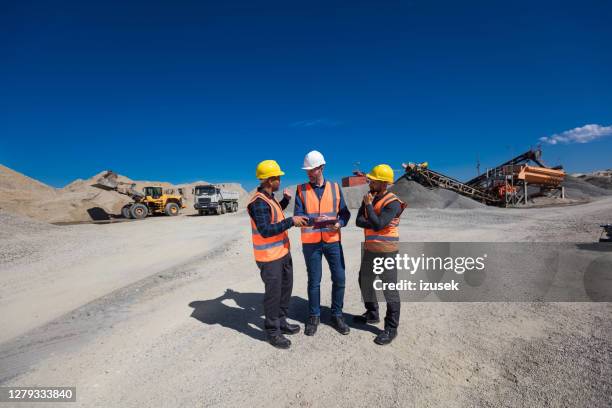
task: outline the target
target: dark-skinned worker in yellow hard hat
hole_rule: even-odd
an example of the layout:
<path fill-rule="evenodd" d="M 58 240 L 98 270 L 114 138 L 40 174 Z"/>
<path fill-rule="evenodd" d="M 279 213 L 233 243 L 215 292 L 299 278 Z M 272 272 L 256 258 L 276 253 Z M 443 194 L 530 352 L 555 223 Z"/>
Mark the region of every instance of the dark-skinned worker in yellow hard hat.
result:
<path fill-rule="evenodd" d="M 275 199 L 274 194 L 280 188 L 280 177 L 285 174 L 275 160 L 264 160 L 257 165 L 256 176 L 260 181 L 260 185 L 251 198 L 247 207 L 250 218 L 254 255 L 256 263 L 260 270 L 260 275 L 265 287 L 264 301 L 263 302 L 265 318 L 264 326 L 268 342 L 275 347 L 283 349 L 290 348 L 291 342 L 282 334 L 294 334 L 299 332 L 301 326 L 287 322 L 287 318 L 293 283 L 293 271 L 289 239 L 287 230 L 294 226 L 299 227 L 306 224 L 306 217 L 295 217 L 285 218 L 283 211 L 289 203 L 291 196 L 289 191 L 285 189 L 283 199 L 279 202 Z"/>
<path fill-rule="evenodd" d="M 354 317 L 355 323 L 368 324 L 379 322 L 379 309 L 374 286 L 373 258 L 394 258 L 398 252 L 400 216 L 406 205 L 394 194 L 386 189 L 394 182 L 394 173 L 390 166 L 383 163 L 374 167 L 367 175 L 370 190 L 364 197 L 356 219 L 356 225 L 364 229 L 364 246 L 359 279 L 359 283 L 364 301 L 366 310 L 362 315 Z M 400 314 L 400 304 L 399 293 L 395 290 L 384 290 L 383 293 L 387 306 L 386 314 L 384 322 L 384 330 L 373 340 L 380 345 L 388 344 L 397 336 Z M 397 268 L 385 269 L 381 276 L 382 282 L 397 282 Z"/>

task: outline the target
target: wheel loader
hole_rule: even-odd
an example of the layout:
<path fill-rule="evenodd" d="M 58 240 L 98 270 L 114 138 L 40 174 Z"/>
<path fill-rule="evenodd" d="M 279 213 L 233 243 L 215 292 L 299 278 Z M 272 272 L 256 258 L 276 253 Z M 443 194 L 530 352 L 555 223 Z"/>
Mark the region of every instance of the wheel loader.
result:
<path fill-rule="evenodd" d="M 165 191 L 161 186 L 150 186 L 144 187 L 142 192 L 137 190 L 134 183 L 129 183 L 118 181 L 118 175 L 111 171 L 106 171 L 92 186 L 109 191 L 114 191 L 129 196 L 134 202 L 126 205 L 122 208 L 121 213 L 124 218 L 142 219 L 150 215 L 159 214 L 164 214 L 170 216 L 174 216 L 179 215 L 181 209 L 186 207 L 183 203 L 182 196 L 169 191 Z"/>

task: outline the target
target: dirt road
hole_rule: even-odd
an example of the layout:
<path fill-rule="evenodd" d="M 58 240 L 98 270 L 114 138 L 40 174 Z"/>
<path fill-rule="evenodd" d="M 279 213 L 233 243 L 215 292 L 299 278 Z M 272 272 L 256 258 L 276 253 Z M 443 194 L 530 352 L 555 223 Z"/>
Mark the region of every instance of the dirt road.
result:
<path fill-rule="evenodd" d="M 158 217 L 130 223 L 36 228 L 24 233 L 0 233 L 0 307 L 3 328 L 0 334 L 0 385 L 76 385 L 78 407 L 206 406 L 607 406 L 612 398 L 612 303 L 403 303 L 400 335 L 392 345 L 383 348 L 372 343 L 377 328 L 353 327 L 349 336 L 341 336 L 324 323 L 315 337 L 293 336 L 293 347 L 287 351 L 276 350 L 263 341 L 261 299 L 263 287 L 251 253 L 248 218 L 244 212 L 216 217 Z M 598 238 L 598 224 L 612 217 L 612 198 L 579 206 L 542 209 L 406 210 L 401 226 L 402 241 L 557 241 L 590 242 Z M 349 317 L 362 312 L 357 280 L 362 233 L 352 221 L 342 234 L 347 266 L 346 312 Z M 306 316 L 306 273 L 296 230 L 291 231 L 295 283 L 290 315 L 302 324 Z M 325 268 L 321 301 L 329 306 L 330 278 Z M 322 321 L 330 314 L 324 307 Z"/>

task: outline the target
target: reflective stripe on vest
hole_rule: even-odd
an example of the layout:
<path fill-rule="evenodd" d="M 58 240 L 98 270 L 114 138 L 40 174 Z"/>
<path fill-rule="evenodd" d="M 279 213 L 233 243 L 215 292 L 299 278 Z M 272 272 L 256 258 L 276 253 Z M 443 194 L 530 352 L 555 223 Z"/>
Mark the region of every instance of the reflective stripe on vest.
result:
<path fill-rule="evenodd" d="M 288 254 L 290 248 L 289 239 L 287 231 L 281 233 L 265 239 L 258 231 L 255 223 L 252 217 L 250 217 L 254 255 L 257 262 L 270 262 L 281 258 Z M 271 223 L 276 223 L 285 219 L 282 209 L 276 200 L 268 198 L 266 195 L 260 192 L 256 192 L 249 202 L 249 204 L 260 198 L 268 204 L 270 208 Z"/>
<path fill-rule="evenodd" d="M 339 212 L 340 198 L 340 188 L 337 183 L 326 181 L 323 193 L 320 200 L 310 183 L 300 184 L 297 188 L 298 194 L 303 202 L 305 215 L 310 218 L 326 216 L 337 218 Z M 340 231 L 335 231 L 329 228 L 315 228 L 311 226 L 301 227 L 301 237 L 302 243 L 318 243 L 322 241 L 328 243 L 339 242 L 341 238 Z"/>
<path fill-rule="evenodd" d="M 388 192 L 382 199 L 378 200 L 374 207 L 375 213 L 380 216 L 383 208 L 394 201 L 398 201 L 402 208 L 399 214 L 396 215 L 386 227 L 380 230 L 376 231 L 372 229 L 364 229 L 365 243 L 364 245 L 366 249 L 375 252 L 393 252 L 398 250 L 399 234 L 398 226 L 400 221 L 399 217 L 405 206 L 405 204 L 396 196 L 392 193 Z M 367 220 L 367 210 L 364 214 Z"/>

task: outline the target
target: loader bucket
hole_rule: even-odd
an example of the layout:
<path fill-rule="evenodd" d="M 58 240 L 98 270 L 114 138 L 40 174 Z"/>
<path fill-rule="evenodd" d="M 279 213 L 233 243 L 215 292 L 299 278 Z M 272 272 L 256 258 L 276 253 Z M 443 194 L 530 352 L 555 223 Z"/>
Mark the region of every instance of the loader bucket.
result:
<path fill-rule="evenodd" d="M 116 190 L 118 186 L 117 178 L 117 174 L 112 172 L 113 171 L 108 171 L 97 180 L 92 186 L 102 189 L 111 191 L 112 190 Z"/>

